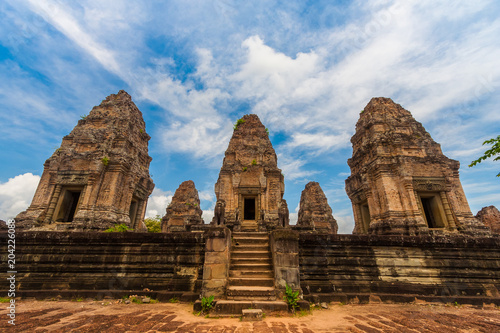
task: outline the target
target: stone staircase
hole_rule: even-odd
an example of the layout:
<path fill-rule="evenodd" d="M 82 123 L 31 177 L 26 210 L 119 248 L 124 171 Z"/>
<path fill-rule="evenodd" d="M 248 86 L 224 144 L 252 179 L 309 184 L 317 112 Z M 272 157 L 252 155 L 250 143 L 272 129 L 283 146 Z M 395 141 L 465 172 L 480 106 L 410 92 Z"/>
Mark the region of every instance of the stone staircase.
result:
<path fill-rule="evenodd" d="M 272 259 L 269 242 L 269 234 L 265 232 L 234 232 L 232 241 L 230 266 L 228 284 L 226 292 L 227 300 L 222 300 L 218 301 L 215 309 L 217 313 L 228 314 L 241 314 L 242 309 L 261 309 L 265 311 L 287 311 L 288 308 L 286 303 L 282 301 L 276 300 L 276 292 L 274 286 L 274 275 Z"/>

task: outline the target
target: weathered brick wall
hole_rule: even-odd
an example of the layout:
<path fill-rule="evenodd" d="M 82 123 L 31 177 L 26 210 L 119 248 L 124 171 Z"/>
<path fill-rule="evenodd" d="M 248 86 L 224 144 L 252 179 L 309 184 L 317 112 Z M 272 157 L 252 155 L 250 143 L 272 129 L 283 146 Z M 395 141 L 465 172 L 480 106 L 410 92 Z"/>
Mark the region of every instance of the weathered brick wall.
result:
<path fill-rule="evenodd" d="M 167 291 L 183 293 L 200 293 L 205 247 L 205 240 L 203 233 L 136 233 L 132 232 L 118 233 L 61 232 L 17 232 L 16 237 L 16 277 L 17 289 L 25 296 L 38 296 L 26 291 L 37 291 L 41 294 L 57 295 L 59 291 L 94 291 L 98 290 L 121 291 L 142 291 L 146 288 L 155 291 Z M 3 262 L 7 262 L 6 233 L 0 233 L 2 248 L 1 257 Z M 1 283 L 2 289 L 7 286 L 4 278 Z M 87 295 L 92 295 L 92 293 L 81 293 Z"/>
<path fill-rule="evenodd" d="M 500 305 L 500 238 L 432 237 L 381 236 L 367 235 L 316 235 L 302 233 L 299 239 L 301 284 L 305 299 L 312 301 L 325 300 L 334 300 L 343 302 L 376 300 L 391 301 L 412 301 L 416 298 L 429 301 L 468 303 L 482 303 L 485 299 Z"/>

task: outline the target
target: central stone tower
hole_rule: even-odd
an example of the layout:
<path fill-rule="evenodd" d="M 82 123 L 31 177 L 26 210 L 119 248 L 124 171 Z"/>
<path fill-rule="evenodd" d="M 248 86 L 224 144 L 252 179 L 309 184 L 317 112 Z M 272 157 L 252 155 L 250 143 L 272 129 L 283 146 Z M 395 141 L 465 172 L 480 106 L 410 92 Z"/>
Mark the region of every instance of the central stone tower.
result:
<path fill-rule="evenodd" d="M 235 231 L 246 230 L 264 231 L 276 227 L 279 223 L 279 208 L 287 203 L 281 202 L 284 192 L 284 178 L 280 170 L 277 166 L 277 157 L 268 136 L 268 132 L 256 114 L 251 114 L 243 117 L 236 123 L 233 134 L 226 152 L 215 189 L 218 205 L 224 207 L 224 222 L 227 226 Z"/>

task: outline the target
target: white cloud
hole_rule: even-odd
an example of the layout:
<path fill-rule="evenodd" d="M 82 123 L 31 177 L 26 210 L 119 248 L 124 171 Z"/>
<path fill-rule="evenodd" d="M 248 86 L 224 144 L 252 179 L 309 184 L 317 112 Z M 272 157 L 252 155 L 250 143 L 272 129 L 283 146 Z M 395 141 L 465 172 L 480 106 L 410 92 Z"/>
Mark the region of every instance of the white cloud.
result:
<path fill-rule="evenodd" d="M 214 216 L 214 211 L 212 210 L 204 210 L 202 214 L 202 219 L 203 219 L 205 224 L 209 224 L 212 220 Z"/>
<path fill-rule="evenodd" d="M 172 200 L 173 194 L 171 191 L 164 191 L 158 188 L 155 188 L 152 193 L 148 200 L 145 217 L 154 217 L 159 214 L 161 218 L 163 216 L 166 214 L 166 209 Z"/>
<path fill-rule="evenodd" d="M 118 75 L 121 75 L 120 67 L 117 61 L 116 61 L 114 52 L 108 49 L 93 38 L 93 36 L 86 32 L 80 25 L 73 15 L 70 14 L 71 9 L 58 2 L 39 0 L 29 0 L 32 9 L 50 23 L 57 29 L 75 43 L 87 52 L 103 65 L 103 67 Z"/>
<path fill-rule="evenodd" d="M 337 222 L 338 226 L 338 234 L 351 234 L 354 228 L 354 220 L 352 216 L 350 215 L 346 215 L 348 216 L 334 216 Z"/>
<path fill-rule="evenodd" d="M 204 200 L 212 202 L 216 201 L 215 200 L 215 196 L 213 192 L 214 191 L 210 191 L 206 190 L 208 191 L 199 191 L 199 196 L 200 200 Z"/>
<path fill-rule="evenodd" d="M 306 161 L 283 154 L 278 154 L 278 159 L 279 163 L 278 167 L 281 168 L 282 172 L 287 180 L 292 180 L 305 179 L 313 175 L 318 173 L 318 171 L 313 170 L 305 168 Z"/>
<path fill-rule="evenodd" d="M 6 183 L 0 183 L 0 219 L 7 220 L 15 217 L 19 213 L 27 209 L 33 198 L 36 189 L 40 180 L 40 176 L 34 175 L 30 172 L 10 178 Z"/>

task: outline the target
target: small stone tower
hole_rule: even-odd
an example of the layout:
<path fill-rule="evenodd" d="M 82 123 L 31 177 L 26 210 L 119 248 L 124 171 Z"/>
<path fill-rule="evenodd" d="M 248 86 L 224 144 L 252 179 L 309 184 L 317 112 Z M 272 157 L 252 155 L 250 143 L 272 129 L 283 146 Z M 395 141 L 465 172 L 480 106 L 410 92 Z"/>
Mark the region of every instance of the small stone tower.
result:
<path fill-rule="evenodd" d="M 324 233 L 337 234 L 338 228 L 337 223 L 332 214 L 332 210 L 322 189 L 318 182 L 309 182 L 305 187 L 301 194 L 300 205 L 298 216 L 297 226 L 296 229 L 301 230 L 311 230 Z"/>
<path fill-rule="evenodd" d="M 191 227 L 194 225 L 203 225 L 202 215 L 202 211 L 200 207 L 200 201 L 198 192 L 193 181 L 189 180 L 182 183 L 175 192 L 171 202 L 166 210 L 166 214 L 162 219 L 162 232 L 191 231 Z"/>
<path fill-rule="evenodd" d="M 218 202 L 225 203 L 225 223 L 235 230 L 245 229 L 250 230 L 264 230 L 275 227 L 279 224 L 280 218 L 279 210 L 281 206 L 284 192 L 284 179 L 281 171 L 277 166 L 277 157 L 268 136 L 266 129 L 256 114 L 246 115 L 237 122 L 223 161 L 218 180 L 215 186 L 215 192 Z"/>
<path fill-rule="evenodd" d="M 421 124 L 415 120 L 409 112 L 388 98 L 373 98 L 361 113 L 356 126 L 356 133 L 351 139 L 353 146 L 353 156 L 347 161 L 352 173 L 346 181 L 346 190 L 353 206 L 355 225 L 354 233 L 391 234 L 414 235 L 432 232 L 461 232 L 472 235 L 489 235 L 489 230 L 472 215 L 459 179 L 459 162 L 448 158 L 442 153 L 440 145 L 435 142 Z"/>
<path fill-rule="evenodd" d="M 105 229 L 117 224 L 125 224 L 131 228 L 142 229 L 147 200 L 154 187 L 149 171 L 151 158 L 148 154 L 148 142 L 150 137 L 145 131 L 145 124 L 141 112 L 132 101 L 130 95 L 123 90 L 116 94 L 109 95 L 99 106 L 94 107 L 88 115 L 80 120 L 70 134 L 64 137 L 61 145 L 45 163 L 43 173 L 30 207 L 15 218 L 21 227 L 30 228 L 35 227 L 40 228 L 59 229 Z"/>

